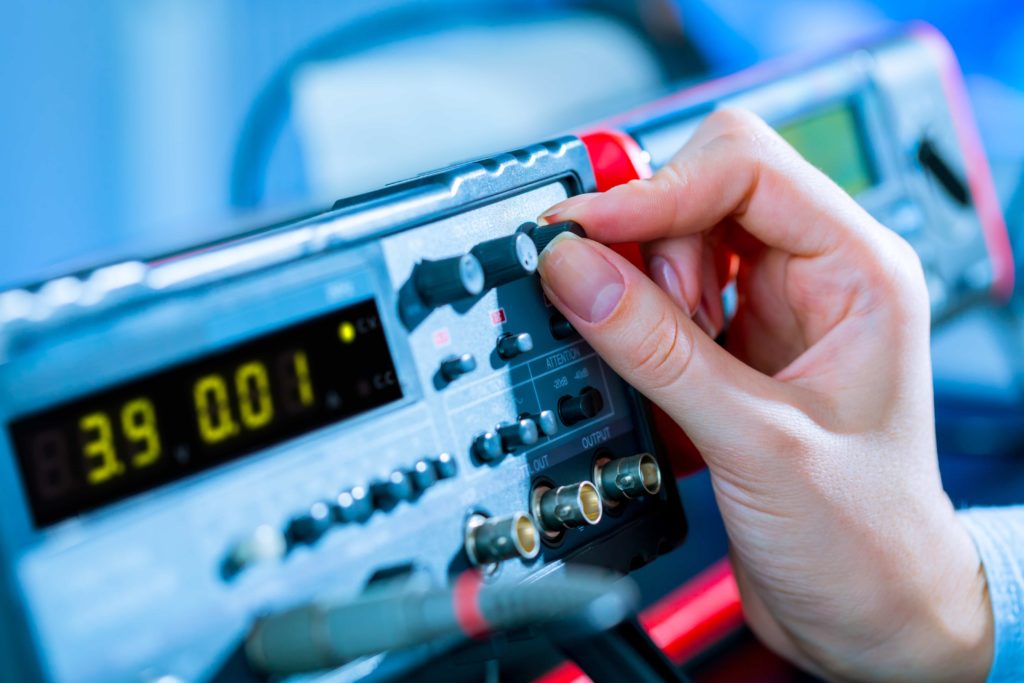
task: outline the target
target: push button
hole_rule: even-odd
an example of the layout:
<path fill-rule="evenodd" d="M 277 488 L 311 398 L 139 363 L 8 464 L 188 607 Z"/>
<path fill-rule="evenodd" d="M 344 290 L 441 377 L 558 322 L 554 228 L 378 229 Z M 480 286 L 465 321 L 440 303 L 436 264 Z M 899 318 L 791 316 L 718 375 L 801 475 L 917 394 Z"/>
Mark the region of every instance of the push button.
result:
<path fill-rule="evenodd" d="M 560 420 L 567 426 L 571 426 L 594 417 L 600 413 L 604 406 L 604 400 L 599 390 L 592 387 L 586 387 L 576 396 L 563 396 L 558 402 L 558 412 Z"/>
<path fill-rule="evenodd" d="M 501 440 L 501 448 L 503 453 L 510 453 L 518 448 L 529 446 L 536 444 L 539 438 L 539 434 L 537 425 L 534 421 L 527 419 L 521 419 L 512 424 L 501 426 L 497 430 Z"/>
<path fill-rule="evenodd" d="M 553 338 L 560 341 L 568 339 L 572 337 L 576 334 L 576 330 L 566 318 L 561 313 L 554 313 L 549 320 L 549 328 Z"/>
<path fill-rule="evenodd" d="M 507 333 L 498 338 L 496 346 L 497 352 L 500 357 L 505 360 L 510 360 L 533 349 L 533 341 L 530 333 Z"/>
<path fill-rule="evenodd" d="M 432 486 L 437 482 L 437 474 L 432 463 L 425 459 L 422 459 L 417 461 L 409 471 L 409 475 L 413 488 L 416 493 L 421 493 Z"/>
<path fill-rule="evenodd" d="M 433 465 L 438 478 L 440 480 L 452 478 L 456 475 L 458 470 L 456 462 L 450 453 L 445 452 L 438 455 L 433 461 Z"/>
<path fill-rule="evenodd" d="M 458 378 L 475 370 L 477 366 L 477 362 L 473 354 L 466 353 L 459 355 L 453 355 L 446 358 L 441 362 L 439 371 L 442 378 L 447 382 L 451 382 Z"/>
<path fill-rule="evenodd" d="M 414 493 L 411 479 L 399 469 L 391 472 L 386 480 L 376 482 L 371 485 L 371 496 L 375 508 L 387 511 L 393 509 L 399 502 L 411 499 Z"/>
<path fill-rule="evenodd" d="M 480 461 L 487 462 L 491 462 L 498 459 L 503 456 L 505 452 L 503 448 L 501 436 L 497 432 L 488 431 L 480 434 L 475 437 L 472 448 L 474 454 Z"/>
<path fill-rule="evenodd" d="M 525 414 L 520 417 L 530 420 L 536 425 L 539 435 L 547 437 L 556 434 L 558 430 L 558 420 L 554 412 L 550 410 L 543 410 L 535 414 Z"/>
<path fill-rule="evenodd" d="M 307 513 L 292 519 L 287 528 L 286 535 L 290 545 L 310 545 L 316 543 L 330 528 L 333 522 L 331 511 L 327 504 L 323 502 L 317 502 L 312 505 Z"/>
<path fill-rule="evenodd" d="M 372 500 L 366 488 L 362 486 L 355 486 L 338 494 L 333 502 L 333 512 L 335 519 L 338 523 L 345 523 L 364 522 L 371 517 L 373 510 Z"/>

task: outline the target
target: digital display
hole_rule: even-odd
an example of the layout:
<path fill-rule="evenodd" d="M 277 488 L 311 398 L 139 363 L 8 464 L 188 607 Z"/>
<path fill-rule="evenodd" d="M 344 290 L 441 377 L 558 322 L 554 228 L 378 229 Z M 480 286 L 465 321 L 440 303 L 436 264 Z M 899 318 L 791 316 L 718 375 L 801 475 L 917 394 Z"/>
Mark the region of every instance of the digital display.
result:
<path fill-rule="evenodd" d="M 44 526 L 247 455 L 271 445 L 400 399 L 402 393 L 375 301 L 371 299 L 265 335 L 218 352 L 11 422 L 9 427 L 36 526 Z"/>
<path fill-rule="evenodd" d="M 862 135 L 862 126 L 856 110 L 852 104 L 846 103 L 822 110 L 798 120 L 780 127 L 778 132 L 811 163 L 827 175 L 850 195 L 855 196 L 877 184 L 877 175 Z"/>

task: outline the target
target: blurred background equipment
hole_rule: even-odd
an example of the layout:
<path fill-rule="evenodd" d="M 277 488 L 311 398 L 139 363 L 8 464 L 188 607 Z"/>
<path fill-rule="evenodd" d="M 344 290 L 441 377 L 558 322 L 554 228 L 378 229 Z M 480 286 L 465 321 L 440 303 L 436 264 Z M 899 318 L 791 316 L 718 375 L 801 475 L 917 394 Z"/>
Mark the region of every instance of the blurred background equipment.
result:
<path fill-rule="evenodd" d="M 320 214 L 340 198 L 468 158 L 480 158 L 607 120 L 632 132 L 651 157 L 628 160 L 660 164 L 678 137 L 651 134 L 679 129 L 664 109 L 637 108 L 683 88 L 778 57 L 831 53 L 909 20 L 928 20 L 947 36 L 959 57 L 1014 249 L 1019 257 L 1024 208 L 1024 7 L 1014 0 L 946 1 L 813 0 L 471 0 L 260 3 L 153 0 L 55 9 L 39 3 L 14 3 L 0 49 L 0 70 L 12 101 L 0 111 L 0 205 L 5 206 L 0 290 L 48 281 L 0 300 L 5 335 L 2 412 L 7 415 L 104 390 L 110 380 L 209 349 L 214 354 L 282 321 L 279 312 L 303 307 L 282 292 L 294 283 L 277 277 L 256 293 L 262 314 L 247 314 L 242 295 L 133 320 L 148 341 L 94 311 L 125 304 L 147 287 L 173 294 L 183 283 L 221 293 L 252 267 L 268 270 L 336 243 L 304 241 L 324 226 L 290 222 Z M 351 558 L 369 550 L 345 537 L 397 521 L 374 510 L 414 511 L 402 498 L 467 475 L 465 460 L 511 463 L 504 449 L 540 454 L 521 440 L 544 442 L 550 407 L 541 403 L 453 453 L 416 440 L 386 453 L 381 471 L 346 469 L 340 491 L 333 470 L 305 486 L 275 476 L 277 493 L 240 506 L 215 490 L 239 477 L 243 489 L 275 467 L 241 458 L 264 442 L 233 449 L 239 462 L 187 479 L 191 465 L 160 480 L 160 490 L 139 498 L 149 484 L 121 485 L 107 497 L 70 497 L 30 513 L 11 465 L 4 479 L 19 512 L 3 515 L 5 614 L 47 612 L 54 623 L 25 629 L 11 619 L 0 620 L 19 677 L 87 680 L 97 652 L 104 658 L 95 680 L 161 650 L 181 666 L 147 668 L 143 680 L 171 680 L 211 666 L 187 644 L 197 633 L 190 606 L 202 602 L 203 626 L 236 637 L 260 608 L 284 608 L 315 594 L 335 566 L 323 561 L 323 537 Z M 1020 288 L 1009 302 L 975 296 L 1007 276 L 1004 259 L 986 259 L 992 269 L 945 299 L 933 345 L 938 440 L 945 485 L 957 504 L 1018 503 L 1024 490 L 1024 375 Z M 690 526 L 689 541 L 680 551 L 649 537 L 631 540 L 641 563 L 662 552 L 664 557 L 634 572 L 646 608 L 640 616 L 655 642 L 698 680 L 798 680 L 802 677 L 758 646 L 742 629 L 735 584 L 722 560 L 727 544 L 705 472 L 679 480 Z M 917 145 L 896 176 L 880 174 L 877 157 L 856 152 L 884 105 L 870 104 L 866 131 L 861 110 L 809 109 L 798 88 L 771 108 L 789 139 L 854 193 L 907 172 L 928 178 L 913 202 L 954 208 L 925 213 L 923 256 L 951 275 L 978 258 L 979 242 L 946 221 L 963 195 L 956 187 L 978 167 L 942 143 Z M 499 634 L 433 659 L 454 643 L 356 663 L 328 680 L 399 676 L 415 680 L 479 680 L 483 673 L 527 681 L 561 661 L 559 650 L 522 634 Z M 447 542 L 504 562 L 503 579 L 547 561 L 551 538 L 531 550 L 525 519 L 541 508 L 529 504 L 459 521 Z M 495 358 L 459 350 L 431 358 L 422 389 L 429 396 L 494 369 Z M 529 332 L 541 348 L 526 350 L 523 326 L 508 324 L 517 365 L 574 340 L 555 319 Z M 133 459 L 146 460 L 150 419 L 145 404 L 125 396 L 119 428 L 131 437 Z M 380 561 L 344 578 L 351 586 L 424 576 L 420 568 Z M 204 642 L 224 680 L 245 680 L 253 673 L 238 651 L 213 638 Z M 134 628 L 112 648 L 102 647 L 103 628 L 136 609 L 150 613 L 154 630 Z M 617 528 L 616 496 L 604 496 L 598 523 L 557 533 L 595 539 Z M 460 258 L 435 272 L 452 292 L 473 284 L 473 261 Z M 186 579 L 172 570 L 182 554 L 174 539 L 190 530 L 202 541 Z M 167 504 L 180 530 L 130 536 L 131 523 L 143 528 Z M 63 343 L 91 336 L 110 362 L 85 363 Z M 340 207 L 366 226 L 382 227 L 369 212 L 386 194 Z M 354 278 L 330 291 L 334 305 L 378 288 Z M 175 497 L 206 486 L 210 496 L 183 516 Z M 9 339 L 13 319 L 53 347 Z M 117 480 L 116 464 L 94 447 L 88 460 Z M 471 241 L 421 251 L 442 263 Z M 284 445 L 307 426 L 292 422 L 270 441 Z M 102 444 L 104 404 L 85 430 Z M 290 373 L 301 405 L 302 362 L 293 354 Z M 849 145 L 824 149 L 815 141 L 839 131 Z M 686 96 L 692 104 L 716 100 L 706 85 Z M 423 360 L 394 352 L 400 375 Z M 251 570 L 262 577 L 250 591 L 235 589 Z M 381 309 L 389 344 L 400 324 Z M 559 668 L 546 682 L 576 680 L 577 672 Z M 293 318 L 293 342 L 314 331 Z M 450 325 L 428 343 L 458 341 Z M 530 202 L 511 211 L 521 221 L 532 219 Z M 259 396 L 259 380 L 250 367 L 242 377 Z M 588 149 L 598 167 L 601 140 L 591 138 Z M 492 238 L 515 229 L 504 216 Z M 115 339 L 135 340 L 109 358 Z M 601 489 L 600 473 L 587 466 L 586 476 Z M 205 600 L 207 590 L 230 597 L 219 603 Z M 612 136 L 604 149 L 621 150 L 622 139 Z M 949 240 L 929 240 L 937 223 Z M 352 338 L 354 329 L 337 327 L 337 339 Z M 215 244 L 208 255 L 180 251 Z M 882 217 L 898 230 L 900 211 Z M 443 514 L 468 507 L 455 498 Z M 28 360 L 12 372 L 10 354 Z M 385 542 L 395 561 L 408 556 Z M 272 577 L 282 561 L 288 580 Z M 598 558 L 624 557 L 603 547 Z M 149 608 L 169 594 L 166 610 Z M 517 470 L 520 484 L 537 478 Z M 473 338 L 481 349 L 497 340 Z M 261 419 L 257 402 L 247 419 Z"/>

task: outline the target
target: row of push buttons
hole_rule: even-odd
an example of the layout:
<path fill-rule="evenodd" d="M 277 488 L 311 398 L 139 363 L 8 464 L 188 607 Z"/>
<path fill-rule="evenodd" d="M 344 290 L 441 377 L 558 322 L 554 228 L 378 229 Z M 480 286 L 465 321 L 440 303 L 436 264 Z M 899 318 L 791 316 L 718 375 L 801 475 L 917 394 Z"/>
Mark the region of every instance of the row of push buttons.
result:
<path fill-rule="evenodd" d="M 366 522 L 376 510 L 386 512 L 395 508 L 400 502 L 414 500 L 440 480 L 453 478 L 457 473 L 457 463 L 449 453 L 442 453 L 436 457 L 420 459 L 406 470 L 394 470 L 386 477 L 367 486 L 355 486 L 339 493 L 332 500 L 315 502 L 303 513 L 292 518 L 283 531 L 268 525 L 261 526 L 237 543 L 229 554 L 224 566 L 225 574 L 231 576 L 245 568 L 264 561 L 281 558 L 293 547 L 314 544 L 335 525 Z"/>

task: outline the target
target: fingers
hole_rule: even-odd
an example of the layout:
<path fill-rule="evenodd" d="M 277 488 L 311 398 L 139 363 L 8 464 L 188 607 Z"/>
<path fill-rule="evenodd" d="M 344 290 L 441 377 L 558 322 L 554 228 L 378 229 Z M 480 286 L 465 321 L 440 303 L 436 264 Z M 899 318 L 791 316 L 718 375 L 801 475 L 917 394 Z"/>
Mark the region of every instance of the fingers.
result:
<path fill-rule="evenodd" d="M 709 115 L 692 139 L 671 162 L 647 180 L 636 180 L 598 195 L 585 195 L 557 205 L 544 215 L 548 221 L 574 220 L 585 226 L 590 237 L 601 242 L 647 241 L 705 232 L 730 217 L 762 243 L 795 255 L 814 256 L 836 250 L 847 241 L 871 239 L 870 230 L 883 230 L 838 187 L 807 162 L 756 116 L 744 112 L 724 110 Z"/>
<path fill-rule="evenodd" d="M 724 435 L 757 434 L 766 408 L 778 401 L 795 401 L 796 391 L 748 367 L 717 346 L 663 291 L 624 259 L 599 243 L 569 235 L 557 237 L 544 251 L 539 268 L 547 296 L 612 368 L 677 421 L 711 462 Z"/>

